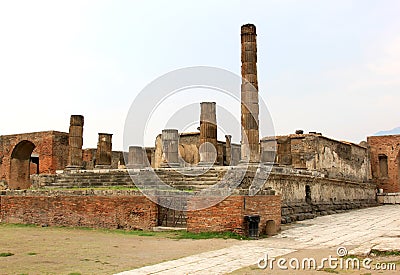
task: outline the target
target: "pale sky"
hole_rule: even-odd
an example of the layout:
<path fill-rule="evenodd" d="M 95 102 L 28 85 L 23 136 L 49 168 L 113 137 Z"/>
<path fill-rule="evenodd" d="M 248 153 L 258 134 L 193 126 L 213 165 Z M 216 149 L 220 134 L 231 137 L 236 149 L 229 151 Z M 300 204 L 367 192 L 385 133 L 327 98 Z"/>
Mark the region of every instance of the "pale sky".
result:
<path fill-rule="evenodd" d="M 96 147 L 98 131 L 113 133 L 114 150 L 122 150 L 122 138 L 125 119 L 130 106 L 135 97 L 148 83 L 171 70 L 198 65 L 219 67 L 240 74 L 240 25 L 252 22 L 257 26 L 259 91 L 267 104 L 273 119 L 276 135 L 289 134 L 298 129 L 321 132 L 328 137 L 357 143 L 376 132 L 400 126 L 399 112 L 400 90 L 400 0 L 280 0 L 246 1 L 36 1 L 0 1 L 0 88 L 1 94 L 0 135 L 49 130 L 68 131 L 70 114 L 81 114 L 85 116 L 84 147 Z M 182 108 L 186 102 L 176 100 L 176 108 Z"/>

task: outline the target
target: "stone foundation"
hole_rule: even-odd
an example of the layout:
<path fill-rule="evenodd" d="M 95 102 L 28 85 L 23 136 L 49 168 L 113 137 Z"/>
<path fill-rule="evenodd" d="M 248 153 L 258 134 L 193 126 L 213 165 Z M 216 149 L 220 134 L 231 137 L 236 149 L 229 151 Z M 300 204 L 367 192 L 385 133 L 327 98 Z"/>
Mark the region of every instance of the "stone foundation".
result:
<path fill-rule="evenodd" d="M 385 193 L 383 194 L 378 194 L 377 197 L 378 202 L 382 204 L 400 204 L 400 193 Z"/>

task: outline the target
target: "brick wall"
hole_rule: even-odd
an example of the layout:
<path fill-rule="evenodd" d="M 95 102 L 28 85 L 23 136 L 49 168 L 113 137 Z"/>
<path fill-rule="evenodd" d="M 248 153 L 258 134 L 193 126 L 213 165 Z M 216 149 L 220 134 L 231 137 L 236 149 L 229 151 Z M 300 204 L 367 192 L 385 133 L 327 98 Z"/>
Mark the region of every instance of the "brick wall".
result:
<path fill-rule="evenodd" d="M 390 135 L 386 136 L 373 136 L 366 138 L 370 149 L 370 155 L 372 175 L 373 181 L 378 184 L 378 188 L 382 188 L 386 192 L 400 192 L 400 135 Z M 383 155 L 387 157 L 387 163 L 388 167 L 387 172 L 388 172 L 387 176 L 381 174 L 379 160 L 379 156 L 383 156 Z"/>
<path fill-rule="evenodd" d="M 152 202 L 142 195 L 120 195 L 116 196 L 112 195 L 95 195 L 51 194 L 47 194 L 44 192 L 39 194 L 29 193 L 14 194 L 10 193 L 0 196 L 0 221 L 8 223 L 20 223 L 45 225 L 72 226 L 79 226 L 99 228 L 108 228 L 113 229 L 117 228 L 130 229 L 150 229 L 156 225 L 157 219 L 157 209 L 156 204 Z"/>
<path fill-rule="evenodd" d="M 78 226 L 98 228 L 151 230 L 155 226 L 157 226 L 158 208 L 156 204 L 137 192 L 132 191 L 37 191 L 4 191 L 0 198 L 0 222 L 32 224 L 55 226 Z M 187 216 L 187 229 L 191 232 L 222 232 L 227 231 L 245 234 L 245 228 L 244 215 L 257 214 L 261 217 L 259 232 L 264 233 L 267 220 L 274 220 L 278 229 L 280 225 L 280 196 L 231 196 L 223 201 L 209 208 L 196 211 L 188 211 Z"/>
<path fill-rule="evenodd" d="M 241 234 L 243 230 L 243 221 L 244 209 L 243 196 L 230 196 L 221 202 L 213 206 L 208 208 L 195 211 L 188 211 L 187 216 L 187 230 L 190 232 L 218 232 L 229 231 Z M 196 203 L 194 199 L 191 203 L 192 205 Z M 189 206 L 189 208 L 195 208 L 194 206 Z"/>
<path fill-rule="evenodd" d="M 260 215 L 260 219 L 259 230 L 261 233 L 265 233 L 265 228 L 268 220 L 273 220 L 277 228 L 279 228 L 281 223 L 281 196 L 274 195 L 276 196 L 253 196 L 245 197 L 245 204 L 244 215 L 253 215 L 255 214 Z"/>
<path fill-rule="evenodd" d="M 264 234 L 267 220 L 273 220 L 277 228 L 280 228 L 281 216 L 281 197 L 272 195 L 266 196 L 259 195 L 261 196 L 230 196 L 223 201 L 211 207 L 196 211 L 189 211 L 187 215 L 187 230 L 190 232 L 218 232 L 229 231 L 241 234 L 245 234 L 245 225 L 244 216 L 255 214 L 260 215 L 259 232 Z M 191 203 L 197 203 L 192 201 Z"/>
<path fill-rule="evenodd" d="M 0 197 L 0 222 L 11 223 L 22 223 L 55 226 L 80 226 L 97 228 L 150 230 L 157 225 L 158 213 L 157 205 L 142 195 L 127 191 L 93 191 L 89 192 L 79 191 L 6 191 Z M 196 211 L 187 211 L 187 229 L 191 232 L 222 232 L 227 231 L 245 234 L 245 228 L 244 215 L 257 214 L 261 217 L 259 232 L 264 233 L 267 220 L 273 220 L 279 229 L 280 223 L 280 196 L 231 196 L 223 201 L 209 208 Z"/>
<path fill-rule="evenodd" d="M 10 176 L 13 172 L 16 176 L 22 168 L 17 165 L 15 167 L 11 167 L 12 160 L 12 154 L 15 148 L 22 142 L 28 141 L 34 145 L 34 149 L 32 153 L 39 156 L 39 173 L 45 173 L 54 174 L 56 170 L 64 169 L 66 165 L 68 152 L 68 133 L 52 131 L 40 132 L 12 135 L 0 136 L 0 181 L 10 182 Z M 15 186 L 10 186 L 10 188 L 26 188 L 30 186 L 16 184 Z M 13 181 L 18 182 L 18 179 L 13 179 Z M 29 182 L 29 176 L 26 181 Z"/>

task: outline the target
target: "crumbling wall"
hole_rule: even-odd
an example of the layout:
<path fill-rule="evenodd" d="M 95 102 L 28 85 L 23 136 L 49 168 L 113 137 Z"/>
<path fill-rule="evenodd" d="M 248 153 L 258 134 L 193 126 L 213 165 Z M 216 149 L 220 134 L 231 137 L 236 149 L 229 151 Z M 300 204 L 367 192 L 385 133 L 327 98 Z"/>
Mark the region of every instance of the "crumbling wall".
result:
<path fill-rule="evenodd" d="M 179 154 L 181 158 L 185 161 L 185 165 L 188 166 L 197 165 L 200 160 L 199 152 L 200 140 L 200 134 L 198 133 L 189 133 L 185 134 L 180 134 L 179 143 Z"/>
<path fill-rule="evenodd" d="M 313 171 L 292 169 L 288 167 L 276 167 L 273 171 L 264 185 L 264 189 L 273 189 L 278 194 L 282 196 L 282 223 L 313 218 L 317 216 L 338 213 L 348 210 L 373 206 L 377 206 L 376 195 L 376 185 L 372 183 L 355 182 L 342 179 L 336 179 L 326 178 L 324 174 Z"/>
<path fill-rule="evenodd" d="M 199 163 L 200 159 L 199 151 L 200 141 L 200 136 L 198 132 L 192 133 L 181 133 L 179 139 L 179 155 L 182 159 L 181 166 L 195 166 Z M 156 137 L 154 152 L 152 156 L 153 161 L 151 164 L 153 168 L 159 168 L 161 164 L 162 160 L 162 147 L 161 134 Z M 217 149 L 217 156 L 216 165 L 223 166 L 226 159 L 226 143 L 218 140 Z M 240 145 L 235 144 L 231 144 L 232 148 L 231 150 L 232 156 L 231 160 L 233 165 L 237 165 L 240 160 Z"/>
<path fill-rule="evenodd" d="M 385 192 L 400 192 L 400 135 L 389 135 L 387 136 L 372 136 L 367 138 L 367 142 L 370 149 L 370 153 L 372 176 L 374 182 Z M 380 159 L 384 159 L 386 156 L 386 163 L 380 163 Z M 381 173 L 384 168 L 386 169 L 385 173 Z"/>
<path fill-rule="evenodd" d="M 81 150 L 83 151 L 83 169 L 89 170 L 93 170 L 95 168 L 96 162 L 96 157 L 97 149 L 95 148 L 89 148 Z M 121 165 L 125 165 L 124 156 L 123 157 L 123 152 L 119 151 L 112 151 L 111 156 L 111 168 L 114 169 L 118 169 Z"/>
<path fill-rule="evenodd" d="M 0 221 L 7 223 L 15 223 L 62 226 L 81 226 L 88 227 L 118 229 L 116 228 L 131 229 L 149 230 L 157 224 L 157 205 L 140 194 L 129 194 L 129 192 L 113 191 L 91 193 L 75 191 L 73 192 L 61 191 L 33 192 L 11 192 L 9 191 L 0 197 Z"/>
<path fill-rule="evenodd" d="M 276 137 L 277 145 L 277 149 L 276 160 L 278 164 L 283 165 L 291 166 L 298 169 L 314 170 L 324 173 L 331 178 L 351 180 L 349 181 L 367 182 L 370 178 L 370 166 L 368 152 L 367 148 L 359 145 L 330 139 L 318 134 L 298 134 L 294 135 Z"/>
<path fill-rule="evenodd" d="M 98 228 L 151 230 L 157 223 L 159 209 L 156 204 L 137 192 L 133 191 L 102 191 L 98 190 L 84 191 L 2 191 L 0 195 L 0 222 L 44 225 L 55 226 L 80 226 Z M 224 232 L 229 231 L 241 234 L 246 234 L 244 215 L 260 215 L 259 231 L 264 234 L 267 221 L 273 220 L 278 230 L 280 226 L 280 213 L 281 205 L 279 196 L 230 196 L 216 205 L 208 208 L 187 213 L 187 229 L 191 232 Z"/>
<path fill-rule="evenodd" d="M 39 173 L 54 174 L 58 170 L 64 169 L 67 165 L 68 147 L 68 133 L 52 131 L 45 132 L 38 132 L 22 134 L 0 136 L 0 180 L 4 182 L 9 182 L 11 168 L 12 154 L 17 145 L 23 142 L 28 142 L 34 144 L 34 149 L 32 153 L 39 157 Z M 30 171 L 36 171 L 33 167 Z M 17 165 L 15 169 L 18 169 Z M 18 189 L 18 186 L 14 187 Z"/>
<path fill-rule="evenodd" d="M 187 214 L 187 230 L 190 232 L 223 232 L 228 231 L 246 235 L 245 215 L 260 215 L 259 231 L 262 235 L 265 233 L 267 221 L 273 220 L 277 230 L 279 230 L 281 221 L 281 201 L 280 196 L 273 195 L 263 196 L 241 196 L 235 195 L 229 197 L 215 205 L 205 209 L 194 211 L 189 211 Z"/>

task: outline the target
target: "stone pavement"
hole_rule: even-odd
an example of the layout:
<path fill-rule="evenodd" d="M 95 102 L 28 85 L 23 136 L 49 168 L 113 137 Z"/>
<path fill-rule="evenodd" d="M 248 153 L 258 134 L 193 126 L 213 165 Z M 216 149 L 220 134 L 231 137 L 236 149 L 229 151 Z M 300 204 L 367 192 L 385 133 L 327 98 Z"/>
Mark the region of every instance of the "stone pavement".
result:
<path fill-rule="evenodd" d="M 199 254 L 136 269 L 120 273 L 117 275 L 150 274 L 224 274 L 254 264 L 267 253 L 270 258 L 282 256 L 302 249 L 335 248 L 342 246 L 350 249 L 349 254 L 366 255 L 373 249 L 384 251 L 389 250 L 400 250 L 400 205 L 387 205 L 377 207 L 358 210 L 328 216 L 318 217 L 314 219 L 298 222 L 274 237 L 265 239 L 249 241 L 243 241 L 243 244 L 237 245 L 231 247 Z"/>

